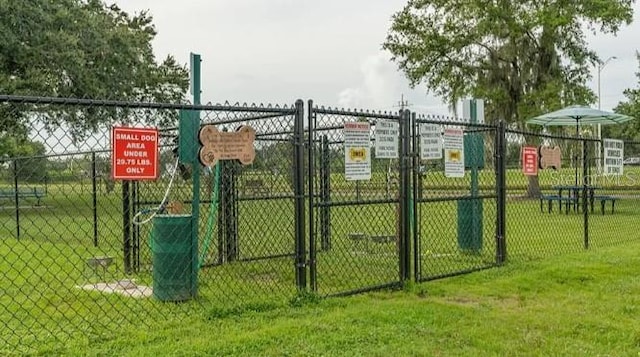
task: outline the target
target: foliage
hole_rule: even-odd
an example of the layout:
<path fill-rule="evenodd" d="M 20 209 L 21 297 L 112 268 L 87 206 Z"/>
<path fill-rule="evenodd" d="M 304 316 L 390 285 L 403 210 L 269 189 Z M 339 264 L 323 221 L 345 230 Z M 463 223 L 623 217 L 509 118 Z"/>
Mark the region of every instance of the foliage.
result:
<path fill-rule="evenodd" d="M 11 168 L 13 171 L 12 175 L 16 175 L 18 179 L 22 181 L 35 182 L 35 181 L 42 182 L 46 175 L 46 167 L 47 159 L 42 155 L 45 155 L 45 148 L 43 144 L 39 142 L 29 140 L 14 136 L 2 136 L 0 139 L 0 153 L 4 153 L 2 159 L 15 158 L 21 158 L 15 161 L 15 165 Z M 14 165 L 14 161 L 4 161 L 9 164 Z"/>
<path fill-rule="evenodd" d="M 174 102 L 182 100 L 188 83 L 188 72 L 170 56 L 160 62 L 156 61 L 151 44 L 156 34 L 150 14 L 144 12 L 131 16 L 114 5 L 107 6 L 101 0 L 69 0 L 49 1 L 1 0 L 0 6 L 0 93 L 5 94 L 111 99 L 133 101 L 147 101 Z M 49 107 L 43 109 L 47 114 L 38 116 L 44 127 L 51 130 L 65 124 L 73 133 L 79 141 L 83 133 L 97 129 L 100 124 L 127 118 L 128 108 L 88 107 L 76 110 L 63 110 Z M 19 109 L 1 108 L 0 136 L 20 129 L 26 135 L 25 122 L 34 120 L 28 113 L 33 107 L 24 106 Z M 153 120 L 168 120 L 168 116 L 154 116 Z"/>
<path fill-rule="evenodd" d="M 614 126 L 603 126 L 602 130 L 603 134 L 603 137 L 610 137 L 621 138 L 627 140 L 633 140 L 640 141 L 640 70 L 636 74 L 636 78 L 638 78 L 638 87 L 634 89 L 625 89 L 624 94 L 627 101 L 620 102 L 614 111 L 618 113 L 622 113 L 630 116 L 636 119 L 623 124 Z M 640 64 L 640 53 L 636 52 L 636 56 Z"/>
<path fill-rule="evenodd" d="M 632 19 L 632 0 L 598 1 L 588 0 L 572 1 L 542 1 L 474 0 L 470 1 L 448 0 L 410 0 L 403 10 L 394 15 L 391 28 L 383 47 L 391 52 L 412 85 L 425 84 L 428 89 L 453 104 L 466 95 L 486 99 L 486 116 L 489 121 L 499 119 L 522 125 L 523 121 L 538 114 L 571 104 L 586 104 L 594 101 L 594 93 L 584 84 L 590 76 L 590 66 L 598 61 L 598 55 L 587 47 L 583 25 L 593 32 L 616 33 L 622 24 L 629 24 Z"/>

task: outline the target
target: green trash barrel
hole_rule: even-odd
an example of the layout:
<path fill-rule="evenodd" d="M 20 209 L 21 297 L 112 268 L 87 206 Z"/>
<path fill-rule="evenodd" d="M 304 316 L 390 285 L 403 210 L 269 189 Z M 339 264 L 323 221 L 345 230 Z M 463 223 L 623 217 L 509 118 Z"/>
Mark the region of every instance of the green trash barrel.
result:
<path fill-rule="evenodd" d="M 152 235 L 153 293 L 154 297 L 161 301 L 184 301 L 195 297 L 197 286 L 197 271 L 195 262 L 197 262 L 197 249 L 192 245 L 191 215 L 158 215 L 154 218 Z"/>

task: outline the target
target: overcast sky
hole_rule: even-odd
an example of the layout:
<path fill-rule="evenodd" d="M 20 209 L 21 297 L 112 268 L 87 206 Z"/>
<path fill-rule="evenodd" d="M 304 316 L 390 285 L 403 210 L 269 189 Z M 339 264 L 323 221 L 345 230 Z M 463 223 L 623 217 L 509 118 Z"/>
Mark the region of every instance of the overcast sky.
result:
<path fill-rule="evenodd" d="M 172 53 L 181 63 L 189 63 L 189 52 L 201 53 L 203 60 L 203 102 L 222 102 L 291 103 L 297 99 L 313 99 L 316 103 L 327 106 L 339 106 L 383 110 L 396 110 L 402 93 L 416 111 L 447 115 L 447 108 L 439 99 L 427 94 L 424 88 L 410 89 L 403 76 L 381 47 L 390 24 L 391 15 L 403 7 L 407 0 L 185 0 L 117 0 L 117 5 L 130 12 L 148 10 L 153 15 L 158 34 L 153 44 L 158 58 Z M 601 72 L 601 97 L 603 109 L 610 110 L 623 100 L 623 89 L 637 86 L 638 81 L 634 74 L 638 68 L 635 54 L 640 26 L 637 21 L 624 29 L 616 36 L 589 36 L 589 43 L 603 59 L 616 56 Z M 596 91 L 596 68 L 590 86 Z M 635 14 L 640 15 L 640 4 L 635 4 Z"/>

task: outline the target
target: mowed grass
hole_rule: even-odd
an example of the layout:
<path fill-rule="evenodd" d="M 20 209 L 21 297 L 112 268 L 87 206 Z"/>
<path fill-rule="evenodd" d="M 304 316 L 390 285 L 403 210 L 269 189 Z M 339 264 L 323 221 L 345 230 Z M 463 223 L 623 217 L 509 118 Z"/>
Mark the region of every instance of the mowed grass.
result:
<path fill-rule="evenodd" d="M 122 217 L 120 192 L 98 195 L 99 245 L 94 248 L 91 197 L 88 190 L 70 185 L 53 185 L 43 207 L 26 206 L 21 211 L 21 240 L 16 240 L 14 211 L 8 208 L 0 213 L 0 266 L 3 284 L 0 300 L 0 317 L 8 327 L 2 331 L 0 340 L 8 346 L 21 346 L 20 352 L 32 352 L 34 348 L 53 351 L 60 347 L 60 342 L 90 344 L 114 340 L 122 328 L 135 331 L 152 327 L 160 320 L 180 324 L 191 320 L 191 316 L 230 315 L 247 310 L 287 309 L 287 301 L 296 301 L 295 266 L 292 256 L 247 262 L 242 260 L 294 252 L 294 207 L 291 199 L 243 200 L 238 205 L 239 260 L 202 269 L 200 273 L 198 299 L 179 305 L 161 303 L 152 299 L 137 300 L 121 296 L 87 292 L 76 287 L 99 279 L 86 265 L 86 257 L 108 255 L 116 258 L 115 265 L 102 280 L 133 278 L 140 284 L 152 285 L 150 262 L 152 257 L 148 225 L 140 229 L 141 271 L 130 275 L 124 274 L 122 258 Z M 316 270 L 317 294 L 322 296 L 399 283 L 398 253 L 394 242 L 378 243 L 350 239 L 352 233 L 363 233 L 368 236 L 396 234 L 397 206 L 393 203 L 331 207 L 331 250 L 320 251 L 320 235 L 316 237 L 318 251 Z M 496 199 L 485 199 L 481 251 L 472 254 L 459 251 L 457 227 L 457 202 L 421 202 L 414 217 L 419 223 L 418 243 L 422 249 L 419 259 L 421 278 L 428 279 L 463 271 L 493 266 L 495 262 L 495 231 Z M 581 213 L 540 212 L 539 201 L 510 198 L 507 204 L 507 244 L 510 264 L 584 250 L 584 221 Z M 637 240 L 637 219 L 640 209 L 633 198 L 617 201 L 615 214 L 590 215 L 590 247 L 600 248 Z M 207 262 L 215 262 L 219 256 L 218 227 L 207 232 L 208 204 L 201 207 L 200 234 L 200 249 L 207 247 Z M 335 200 L 353 201 L 355 197 L 351 190 L 335 190 Z M 452 197 L 467 194 L 462 192 L 452 192 Z"/>
<path fill-rule="evenodd" d="M 170 316 L 144 328 L 124 328 L 98 339 L 73 339 L 64 347 L 52 352 L 73 355 L 100 355 L 151 356 L 158 355 L 203 356 L 231 355 L 238 356 L 339 356 L 350 355 L 389 356 L 630 356 L 640 353 L 640 321 L 637 317 L 640 304 L 640 283 L 637 272 L 640 268 L 640 259 L 637 254 L 640 244 L 631 243 L 621 247 L 612 247 L 595 251 L 569 254 L 536 262 L 514 262 L 502 268 L 407 287 L 404 291 L 370 293 L 351 297 L 320 300 L 309 298 L 295 301 L 285 306 L 254 304 L 238 309 L 203 309 L 180 319 Z M 44 354 L 52 353 L 44 346 L 33 347 Z"/>

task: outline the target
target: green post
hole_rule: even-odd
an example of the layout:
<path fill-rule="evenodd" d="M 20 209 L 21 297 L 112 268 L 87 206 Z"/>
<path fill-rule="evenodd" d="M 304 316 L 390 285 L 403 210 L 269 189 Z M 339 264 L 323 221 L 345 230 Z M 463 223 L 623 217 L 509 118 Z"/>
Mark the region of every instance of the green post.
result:
<path fill-rule="evenodd" d="M 472 136 L 472 149 L 476 159 L 471 161 L 471 196 L 473 197 L 472 202 L 472 227 L 473 247 L 474 251 L 478 251 L 482 249 L 482 232 L 483 204 L 482 200 L 477 198 L 479 194 L 479 184 L 478 179 L 480 166 L 484 166 L 484 148 L 482 134 L 474 133 Z M 470 110 L 471 114 L 470 116 L 471 124 L 478 124 L 477 102 L 475 99 L 471 101 Z"/>
<path fill-rule="evenodd" d="M 200 266 L 198 258 L 198 241 L 200 193 L 200 171 L 198 134 L 200 127 L 200 109 L 195 109 L 179 111 L 179 136 L 178 159 L 181 164 L 191 165 L 192 171 L 193 197 L 191 215 L 157 215 L 154 219 L 154 224 L 152 237 L 154 297 L 162 301 L 184 301 L 197 296 L 198 286 L 198 274 Z M 194 106 L 200 105 L 200 64 L 201 60 L 199 55 L 191 53 L 191 86 Z"/>
<path fill-rule="evenodd" d="M 197 278 L 199 270 L 198 251 L 199 205 L 200 207 L 200 163 L 196 158 L 198 157 L 199 145 L 197 141 L 193 141 L 191 145 L 193 149 L 193 155 L 194 159 L 192 163 L 193 192 L 192 211 L 192 234 L 191 234 L 193 254 L 192 267 L 193 280 L 194 284 L 192 293 L 194 297 L 197 296 L 198 280 Z M 190 53 L 190 71 L 193 101 L 194 105 L 201 105 L 201 58 L 200 54 Z M 192 116 L 194 136 L 197 139 L 200 126 L 200 110 L 194 110 Z"/>
<path fill-rule="evenodd" d="M 459 248 L 463 251 L 471 253 L 478 253 L 482 250 L 483 226 L 483 203 L 479 197 L 479 169 L 484 167 L 484 146 L 482 134 L 476 133 L 467 133 L 464 138 L 464 155 L 465 167 L 470 169 L 470 198 L 458 201 L 458 240 Z M 478 124 L 477 101 L 474 99 L 470 101 L 470 124 Z"/>

